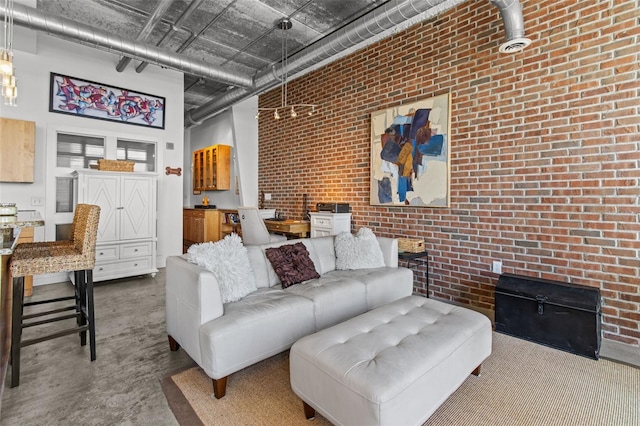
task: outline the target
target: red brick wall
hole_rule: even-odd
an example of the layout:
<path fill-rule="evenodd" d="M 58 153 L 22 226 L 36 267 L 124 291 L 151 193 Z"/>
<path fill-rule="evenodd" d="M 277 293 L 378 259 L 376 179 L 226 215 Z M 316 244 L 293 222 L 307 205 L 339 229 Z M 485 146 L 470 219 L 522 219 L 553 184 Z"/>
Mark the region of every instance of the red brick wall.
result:
<path fill-rule="evenodd" d="M 317 116 L 279 119 L 259 118 L 259 189 L 274 196 L 265 206 L 285 211 L 289 217 L 302 217 L 302 195 L 308 193 L 311 207 L 322 201 L 349 202 L 353 212 L 353 231 L 365 225 L 381 236 L 424 238 L 431 257 L 431 290 L 436 297 L 491 310 L 498 275 L 490 273 L 492 260 L 502 260 L 504 272 L 531 275 L 601 288 L 603 298 L 604 337 L 634 345 L 640 345 L 640 37 L 639 0 L 586 2 L 549 0 L 522 1 L 526 31 L 534 43 L 521 53 L 506 55 L 497 51 L 505 36 L 498 10 L 486 0 L 468 1 L 438 17 L 377 43 L 289 83 L 289 103 L 311 102 L 323 105 Z M 451 92 L 451 208 L 378 207 L 369 205 L 370 114 L 374 111 L 444 93 Z M 279 88 L 260 97 L 260 107 L 280 105 Z M 420 276 L 417 291 L 424 292 L 424 276 Z"/>

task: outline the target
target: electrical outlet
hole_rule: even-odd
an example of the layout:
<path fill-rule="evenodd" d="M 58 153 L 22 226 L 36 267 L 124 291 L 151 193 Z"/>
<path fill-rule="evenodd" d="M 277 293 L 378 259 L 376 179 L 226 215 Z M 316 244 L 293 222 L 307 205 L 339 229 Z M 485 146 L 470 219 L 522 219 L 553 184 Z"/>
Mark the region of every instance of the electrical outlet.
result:
<path fill-rule="evenodd" d="M 34 206 L 43 206 L 44 204 L 43 198 L 39 197 L 32 197 L 31 200 L 31 205 Z"/>
<path fill-rule="evenodd" d="M 271 200 L 272 198 L 270 193 L 265 193 L 264 196 L 264 200 L 267 201 Z"/>
<path fill-rule="evenodd" d="M 493 261 L 492 266 L 492 272 L 498 274 L 502 274 L 502 262 L 500 261 Z"/>

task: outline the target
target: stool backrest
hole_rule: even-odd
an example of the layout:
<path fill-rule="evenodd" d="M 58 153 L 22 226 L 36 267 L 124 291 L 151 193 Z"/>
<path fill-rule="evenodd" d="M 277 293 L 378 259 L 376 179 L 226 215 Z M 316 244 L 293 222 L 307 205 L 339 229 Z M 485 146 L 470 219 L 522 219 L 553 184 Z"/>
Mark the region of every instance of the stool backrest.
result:
<path fill-rule="evenodd" d="M 85 269 L 93 269 L 95 262 L 96 243 L 100 212 L 100 207 L 96 205 L 82 204 L 77 204 L 74 216 L 73 225 L 73 241 L 75 247 L 91 265 Z"/>

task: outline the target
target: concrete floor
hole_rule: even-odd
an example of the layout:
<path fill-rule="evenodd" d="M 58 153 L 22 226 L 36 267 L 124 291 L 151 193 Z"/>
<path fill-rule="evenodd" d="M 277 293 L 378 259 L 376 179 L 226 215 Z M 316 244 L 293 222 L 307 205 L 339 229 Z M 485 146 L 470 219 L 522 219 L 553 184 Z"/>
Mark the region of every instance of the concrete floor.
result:
<path fill-rule="evenodd" d="M 195 364 L 184 351 L 170 352 L 165 327 L 165 276 L 163 268 L 154 279 L 148 276 L 95 284 L 97 359 L 90 363 L 89 345 L 81 347 L 76 334 L 36 344 L 22 349 L 20 383 L 17 388 L 10 388 L 10 367 L 7 373 L 0 415 L 0 425 L 177 425 L 176 420 L 168 406 L 160 385 L 160 379 L 167 374 Z M 56 297 L 73 291 L 70 282 L 36 287 L 32 299 Z M 63 321 L 54 326 L 59 328 Z"/>

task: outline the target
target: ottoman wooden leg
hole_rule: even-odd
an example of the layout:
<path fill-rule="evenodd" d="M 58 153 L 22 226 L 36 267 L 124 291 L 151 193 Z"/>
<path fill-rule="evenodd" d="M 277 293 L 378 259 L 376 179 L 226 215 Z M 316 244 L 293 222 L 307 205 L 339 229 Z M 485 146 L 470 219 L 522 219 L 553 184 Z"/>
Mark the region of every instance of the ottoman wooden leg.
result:
<path fill-rule="evenodd" d="M 481 369 L 481 365 L 480 365 L 476 367 L 472 372 L 473 375 L 478 376 L 480 375 Z"/>
<path fill-rule="evenodd" d="M 315 418 L 315 409 L 303 401 L 303 403 L 304 413 L 307 420 Z"/>
<path fill-rule="evenodd" d="M 168 339 L 170 347 L 170 351 L 178 351 L 180 347 L 180 346 L 178 343 L 172 336 L 168 335 Z"/>
<path fill-rule="evenodd" d="M 212 379 L 213 382 L 214 394 L 217 400 L 225 396 L 226 392 L 227 378 L 229 377 L 228 376 L 218 379 Z"/>

